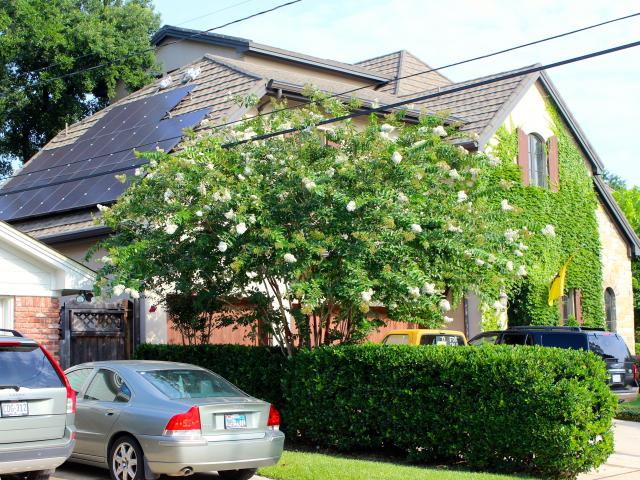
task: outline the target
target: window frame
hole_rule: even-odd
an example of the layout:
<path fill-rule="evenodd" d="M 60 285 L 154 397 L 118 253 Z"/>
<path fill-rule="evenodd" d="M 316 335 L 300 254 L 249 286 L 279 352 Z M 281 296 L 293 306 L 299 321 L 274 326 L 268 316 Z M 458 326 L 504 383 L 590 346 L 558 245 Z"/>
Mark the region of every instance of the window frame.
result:
<path fill-rule="evenodd" d="M 529 184 L 544 188 L 549 188 L 549 161 L 547 149 L 547 145 L 543 137 L 536 132 L 528 134 L 528 158 L 529 180 Z M 540 173 L 540 164 L 541 162 L 544 170 Z M 542 156 L 542 158 L 538 158 L 538 151 Z"/>
<path fill-rule="evenodd" d="M 122 375 L 115 371 L 108 368 L 98 367 L 95 372 L 88 377 L 90 381 L 85 380 L 86 385 L 82 392 L 82 401 L 89 402 L 124 404 L 130 403 L 133 397 L 134 393 L 129 385 L 122 376 Z M 119 400 L 117 394 L 113 400 L 103 400 L 96 398 L 88 398 L 87 394 L 102 371 L 118 376 L 122 381 L 123 385 L 125 385 L 129 392 L 129 397 L 127 401 Z"/>
<path fill-rule="evenodd" d="M 611 287 L 607 287 L 604 292 L 605 314 L 606 327 L 609 332 L 617 332 L 617 317 L 616 298 L 615 291 Z M 608 298 L 612 300 L 612 303 L 608 302 Z"/>
<path fill-rule="evenodd" d="M 14 330 L 15 328 L 14 298 L 13 296 L 0 296 L 0 328 Z"/>

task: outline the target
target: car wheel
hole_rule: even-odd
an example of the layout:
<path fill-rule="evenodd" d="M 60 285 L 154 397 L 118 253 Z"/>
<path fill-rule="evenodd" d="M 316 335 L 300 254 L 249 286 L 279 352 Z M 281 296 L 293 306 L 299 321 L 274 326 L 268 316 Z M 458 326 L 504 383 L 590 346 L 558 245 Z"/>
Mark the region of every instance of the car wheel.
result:
<path fill-rule="evenodd" d="M 219 477 L 223 480 L 248 480 L 255 475 L 257 469 L 241 469 L 239 470 L 233 470 L 219 471 L 218 473 Z"/>
<path fill-rule="evenodd" d="M 112 480 L 144 480 L 144 456 L 141 448 L 135 439 L 129 436 L 124 436 L 117 439 L 110 448 L 109 455 L 109 469 Z"/>

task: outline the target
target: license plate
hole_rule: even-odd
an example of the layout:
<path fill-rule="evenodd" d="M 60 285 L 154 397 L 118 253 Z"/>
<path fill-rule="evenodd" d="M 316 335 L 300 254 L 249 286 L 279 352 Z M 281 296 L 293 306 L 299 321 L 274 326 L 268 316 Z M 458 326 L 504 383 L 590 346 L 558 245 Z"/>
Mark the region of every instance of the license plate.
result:
<path fill-rule="evenodd" d="M 622 375 L 620 374 L 613 374 L 612 377 L 612 383 L 622 383 Z"/>
<path fill-rule="evenodd" d="M 28 402 L 11 402 L 9 403 L 1 403 L 1 413 L 2 417 L 13 417 L 28 416 Z"/>
<path fill-rule="evenodd" d="M 242 414 L 225 414 L 225 429 L 241 429 L 247 427 L 246 415 Z"/>

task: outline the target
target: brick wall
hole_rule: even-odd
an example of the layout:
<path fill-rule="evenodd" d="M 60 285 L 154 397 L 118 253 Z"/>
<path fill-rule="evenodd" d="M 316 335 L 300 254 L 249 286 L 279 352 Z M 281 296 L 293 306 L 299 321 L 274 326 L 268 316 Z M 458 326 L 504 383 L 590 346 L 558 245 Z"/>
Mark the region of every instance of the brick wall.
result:
<path fill-rule="evenodd" d="M 634 319 L 631 260 L 626 242 L 608 214 L 599 205 L 596 211 L 602 248 L 601 257 L 603 268 L 603 281 L 602 296 L 606 288 L 612 288 L 615 294 L 617 325 L 617 331 L 625 340 L 632 353 L 635 353 Z"/>
<path fill-rule="evenodd" d="M 37 341 L 44 346 L 55 358 L 59 360 L 60 343 L 59 330 L 60 307 L 58 298 L 44 297 L 19 297 L 15 297 L 14 312 L 14 328 L 19 331 L 24 335 Z"/>

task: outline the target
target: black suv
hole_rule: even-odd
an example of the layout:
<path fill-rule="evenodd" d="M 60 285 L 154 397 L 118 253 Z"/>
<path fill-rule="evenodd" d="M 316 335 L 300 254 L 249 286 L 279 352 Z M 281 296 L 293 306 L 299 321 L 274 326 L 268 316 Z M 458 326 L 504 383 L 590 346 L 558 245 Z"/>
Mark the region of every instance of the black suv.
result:
<path fill-rule="evenodd" d="M 625 342 L 618 334 L 601 330 L 581 327 L 537 326 L 519 326 L 509 328 L 503 331 L 491 331 L 482 333 L 469 340 L 468 344 L 474 346 L 489 344 L 524 345 L 537 345 L 551 347 L 588 350 L 602 357 L 606 364 L 609 375 L 609 381 L 612 392 L 616 394 L 620 402 L 635 400 L 638 396 L 638 368 Z"/>

